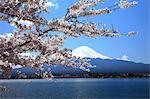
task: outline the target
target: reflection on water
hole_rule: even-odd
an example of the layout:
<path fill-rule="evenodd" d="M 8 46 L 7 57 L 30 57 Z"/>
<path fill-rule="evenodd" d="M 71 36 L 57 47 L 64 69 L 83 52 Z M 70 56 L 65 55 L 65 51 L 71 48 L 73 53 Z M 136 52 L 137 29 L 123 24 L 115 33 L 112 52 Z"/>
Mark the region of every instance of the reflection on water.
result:
<path fill-rule="evenodd" d="M 36 79 L 32 80 L 0 80 L 0 86 L 5 86 L 6 90 L 9 90 L 7 91 L 0 91 L 0 99 L 149 99 L 149 79 L 88 79 L 78 78 L 70 79 L 66 78 L 68 79 L 62 79 L 44 80 L 40 80 Z"/>

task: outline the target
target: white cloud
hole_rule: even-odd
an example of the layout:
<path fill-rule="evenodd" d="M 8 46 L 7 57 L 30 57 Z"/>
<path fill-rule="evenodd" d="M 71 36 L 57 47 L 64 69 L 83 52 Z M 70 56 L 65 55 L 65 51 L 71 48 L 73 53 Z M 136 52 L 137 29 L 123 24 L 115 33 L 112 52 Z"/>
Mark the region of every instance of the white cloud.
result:
<path fill-rule="evenodd" d="M 125 53 L 121 58 L 121 60 L 130 61 L 128 58 L 129 58 Z"/>
<path fill-rule="evenodd" d="M 16 18 L 13 20 L 16 21 L 20 24 L 28 26 L 30 26 L 34 24 L 30 21 L 20 19 L 22 20 L 19 20 Z M 10 24 L 15 27 L 17 26 L 14 24 Z"/>
<path fill-rule="evenodd" d="M 47 2 L 45 6 L 45 7 L 52 8 L 52 7 L 58 9 L 59 8 L 58 3 L 57 3 L 53 0 L 53 2 L 52 2 L 48 0 L 47 1 Z M 43 0 L 41 0 L 41 1 L 42 1 Z"/>
<path fill-rule="evenodd" d="M 33 24 L 32 22 L 25 20 L 22 20 L 18 21 L 18 22 L 24 25 L 29 26 Z"/>
<path fill-rule="evenodd" d="M 49 7 L 53 7 L 58 8 L 58 3 L 53 3 L 49 1 L 49 3 L 48 1 L 46 5 Z"/>

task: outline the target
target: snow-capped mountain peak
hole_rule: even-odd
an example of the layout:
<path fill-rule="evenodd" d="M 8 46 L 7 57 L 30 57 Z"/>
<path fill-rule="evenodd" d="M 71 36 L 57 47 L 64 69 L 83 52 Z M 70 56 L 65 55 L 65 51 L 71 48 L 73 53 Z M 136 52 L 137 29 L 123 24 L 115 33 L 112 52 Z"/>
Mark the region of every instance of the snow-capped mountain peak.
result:
<path fill-rule="evenodd" d="M 87 46 L 81 46 L 73 50 L 73 53 L 72 51 L 73 56 L 79 57 L 82 58 L 86 58 L 84 57 L 89 58 L 95 58 L 108 59 L 113 59 L 109 57 L 102 54 L 98 53 L 92 49 Z"/>

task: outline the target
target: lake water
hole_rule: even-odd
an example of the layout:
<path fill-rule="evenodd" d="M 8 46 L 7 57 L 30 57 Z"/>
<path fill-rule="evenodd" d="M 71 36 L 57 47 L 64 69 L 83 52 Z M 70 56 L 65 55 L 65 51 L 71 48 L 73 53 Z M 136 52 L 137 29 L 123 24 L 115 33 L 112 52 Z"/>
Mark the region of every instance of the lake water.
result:
<path fill-rule="evenodd" d="M 149 79 L 97 79 L 77 78 L 73 78 L 67 79 L 69 78 L 65 79 L 61 79 L 45 80 L 40 80 L 36 79 L 32 80 L 0 80 L 0 86 L 5 86 L 10 89 L 4 92 L 0 92 L 0 99 L 149 99 Z"/>

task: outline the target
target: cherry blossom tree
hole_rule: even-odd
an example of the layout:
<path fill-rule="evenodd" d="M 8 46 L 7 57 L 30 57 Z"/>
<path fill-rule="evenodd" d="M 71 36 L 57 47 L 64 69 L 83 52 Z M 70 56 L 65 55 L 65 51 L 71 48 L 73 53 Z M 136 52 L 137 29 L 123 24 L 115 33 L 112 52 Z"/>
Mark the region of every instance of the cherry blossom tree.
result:
<path fill-rule="evenodd" d="M 16 28 L 12 32 L 12 36 L 4 35 L 0 37 L 0 67 L 3 72 L 8 79 L 11 74 L 12 67 L 19 66 L 29 67 L 34 68 L 38 70 L 42 70 L 43 64 L 48 64 L 49 66 L 56 65 L 76 67 L 86 67 L 91 66 L 87 59 L 81 59 L 72 55 L 71 50 L 66 48 L 62 48 L 62 47 L 67 37 L 74 37 L 76 38 L 82 35 L 95 38 L 100 36 L 111 37 L 117 37 L 122 35 L 126 35 L 128 36 L 136 34 L 136 32 L 132 31 L 125 34 L 122 34 L 118 31 L 107 28 L 103 28 L 103 24 L 97 24 L 93 22 L 83 22 L 83 18 L 92 17 L 99 15 L 105 14 L 109 14 L 119 9 L 129 8 L 138 4 L 138 2 L 136 1 L 121 0 L 117 2 L 111 8 L 107 7 L 99 9 L 91 9 L 100 3 L 105 2 L 105 0 L 81 0 L 76 3 L 68 8 L 66 13 L 63 17 L 59 19 L 57 18 L 49 20 L 45 19 L 41 14 L 46 13 L 50 13 L 48 5 L 49 0 L 0 0 L 0 20 L 8 22 L 10 25 L 14 25 Z M 25 55 L 23 54 L 27 52 L 38 52 L 38 54 L 34 56 Z M 47 78 L 49 73 L 40 74 Z"/>

